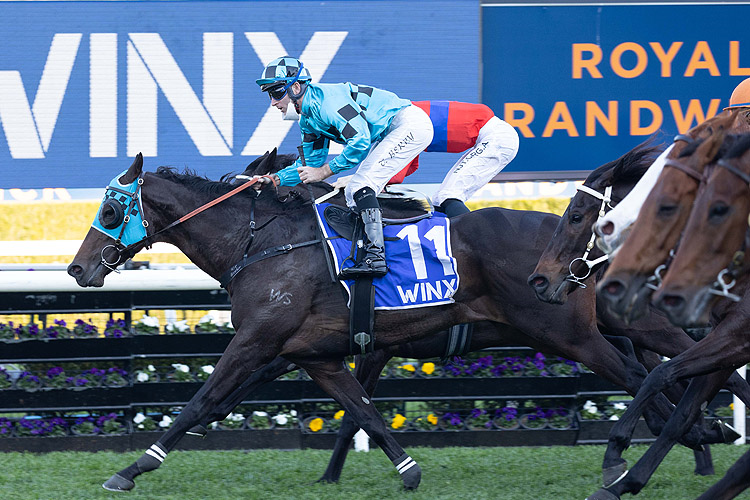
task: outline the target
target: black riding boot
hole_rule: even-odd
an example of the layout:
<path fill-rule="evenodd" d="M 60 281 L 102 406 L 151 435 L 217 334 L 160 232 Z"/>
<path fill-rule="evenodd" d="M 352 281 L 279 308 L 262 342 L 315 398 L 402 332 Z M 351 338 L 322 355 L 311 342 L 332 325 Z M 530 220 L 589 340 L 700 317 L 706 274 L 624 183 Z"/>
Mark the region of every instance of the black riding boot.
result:
<path fill-rule="evenodd" d="M 358 265 L 341 270 L 340 279 L 350 279 L 363 276 L 376 277 L 384 276 L 388 270 L 385 258 L 384 239 L 383 235 L 382 214 L 374 191 L 369 188 L 362 188 L 353 195 L 361 218 L 364 224 L 364 231 L 366 238 L 364 245 L 365 254 Z"/>

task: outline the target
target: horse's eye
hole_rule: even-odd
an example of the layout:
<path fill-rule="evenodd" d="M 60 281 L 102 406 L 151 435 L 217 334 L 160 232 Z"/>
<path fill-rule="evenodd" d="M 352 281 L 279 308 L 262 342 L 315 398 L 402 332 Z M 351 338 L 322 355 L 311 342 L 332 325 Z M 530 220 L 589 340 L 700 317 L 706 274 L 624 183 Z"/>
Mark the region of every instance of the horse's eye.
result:
<path fill-rule="evenodd" d="M 711 206 L 709 210 L 709 218 L 717 218 L 726 216 L 729 212 L 730 207 L 723 202 L 717 202 Z"/>
<path fill-rule="evenodd" d="M 575 213 L 570 216 L 570 220 L 571 224 L 579 224 L 583 221 L 584 217 L 581 214 Z"/>
<path fill-rule="evenodd" d="M 658 216 L 663 217 L 670 217 L 676 214 L 678 208 L 676 204 L 661 204 L 658 209 Z"/>

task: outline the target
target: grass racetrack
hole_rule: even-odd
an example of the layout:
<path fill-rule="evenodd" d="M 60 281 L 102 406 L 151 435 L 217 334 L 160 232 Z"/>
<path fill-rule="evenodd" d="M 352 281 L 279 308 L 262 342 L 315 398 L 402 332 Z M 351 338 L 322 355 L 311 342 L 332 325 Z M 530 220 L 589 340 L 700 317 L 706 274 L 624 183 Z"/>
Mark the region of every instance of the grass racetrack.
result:
<path fill-rule="evenodd" d="M 151 499 L 342 499 L 420 499 L 582 500 L 600 486 L 600 468 L 605 446 L 578 446 L 572 447 L 416 448 L 406 450 L 423 468 L 422 482 L 417 492 L 403 492 L 398 474 L 382 452 L 375 448 L 368 453 L 351 452 L 339 484 L 316 484 L 326 465 L 331 452 L 325 450 L 187 451 L 173 451 L 159 469 L 136 478 L 136 488 L 130 493 L 107 492 L 99 486 L 111 475 L 137 459 L 142 453 L 101 453 L 60 452 L 44 454 L 16 453 L 0 454 L 0 498 L 21 500 L 138 498 Z M 673 449 L 644 489 L 636 498 L 647 500 L 687 500 L 696 498 L 720 478 L 749 446 L 717 445 L 712 447 L 716 475 L 708 477 L 694 476 L 692 451 L 680 446 Z M 625 455 L 631 467 L 647 448 L 643 445 L 630 448 Z M 750 498 L 750 493 L 746 492 L 737 498 Z"/>

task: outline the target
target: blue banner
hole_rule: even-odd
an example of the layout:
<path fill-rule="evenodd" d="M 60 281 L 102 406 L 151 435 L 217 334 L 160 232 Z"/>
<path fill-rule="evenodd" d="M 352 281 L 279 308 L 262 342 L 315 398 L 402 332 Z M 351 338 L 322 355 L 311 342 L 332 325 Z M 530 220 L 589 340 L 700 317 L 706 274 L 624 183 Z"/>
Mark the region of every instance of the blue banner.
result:
<path fill-rule="evenodd" d="M 673 136 L 720 112 L 726 105 L 735 86 L 750 75 L 750 40 L 747 27 L 750 5 L 712 4 L 617 4 L 547 5 L 539 6 L 484 3 L 482 11 L 483 102 L 518 129 L 521 140 L 518 155 L 502 173 L 534 179 L 560 177 L 560 172 L 587 171 L 618 157 L 656 132 L 661 141 L 671 142 Z"/>
<path fill-rule="evenodd" d="M 127 167 L 136 153 L 143 152 L 146 171 L 164 165 L 191 169 L 214 180 L 229 172 L 241 172 L 252 159 L 278 146 L 281 153 L 293 153 L 300 142 L 299 125 L 282 119 L 255 83 L 266 63 L 283 54 L 301 58 L 316 82 L 350 82 L 382 87 L 410 100 L 446 99 L 477 102 L 479 86 L 479 0 L 412 2 L 403 0 L 318 2 L 302 1 L 60 2 L 0 2 L 0 164 L 0 188 L 104 188 L 113 172 Z M 433 152 L 420 162 L 420 170 L 408 180 L 419 183 L 439 182 L 456 157 Z"/>

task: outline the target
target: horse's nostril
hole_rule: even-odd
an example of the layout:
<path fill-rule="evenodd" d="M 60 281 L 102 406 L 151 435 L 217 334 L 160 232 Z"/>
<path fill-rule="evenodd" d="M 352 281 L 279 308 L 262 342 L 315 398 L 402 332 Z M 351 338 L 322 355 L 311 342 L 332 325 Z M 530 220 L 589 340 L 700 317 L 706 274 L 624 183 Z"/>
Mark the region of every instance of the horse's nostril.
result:
<path fill-rule="evenodd" d="M 610 296 L 615 297 L 619 296 L 624 290 L 624 285 L 618 281 L 611 281 L 603 286 L 602 291 L 606 294 Z"/>
<path fill-rule="evenodd" d="M 83 271 L 82 267 L 78 265 L 70 265 L 67 270 L 68 274 L 75 278 L 81 275 Z"/>
<path fill-rule="evenodd" d="M 660 301 L 665 307 L 672 309 L 676 309 L 681 307 L 684 303 L 684 299 L 677 295 L 663 295 Z"/>
<path fill-rule="evenodd" d="M 613 234 L 615 228 L 613 223 L 610 221 L 608 221 L 600 227 L 600 231 L 602 235 L 609 235 Z"/>
<path fill-rule="evenodd" d="M 528 284 L 538 291 L 543 291 L 547 288 L 548 284 L 548 280 L 544 276 L 540 275 L 531 275 L 528 280 Z"/>

